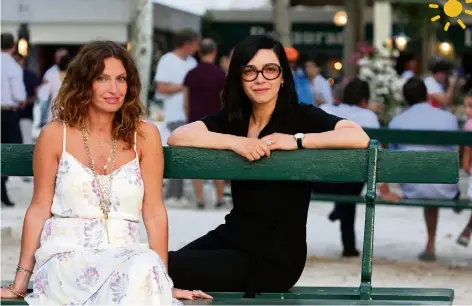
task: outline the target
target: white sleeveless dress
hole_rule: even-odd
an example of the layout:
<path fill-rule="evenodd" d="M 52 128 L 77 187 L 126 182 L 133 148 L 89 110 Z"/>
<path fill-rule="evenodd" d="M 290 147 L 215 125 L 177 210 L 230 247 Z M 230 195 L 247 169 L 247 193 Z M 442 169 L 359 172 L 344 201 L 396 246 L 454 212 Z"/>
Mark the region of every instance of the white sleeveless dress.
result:
<path fill-rule="evenodd" d="M 35 254 L 36 264 L 32 278 L 33 292 L 26 296 L 25 301 L 31 305 L 59 304 L 66 305 L 89 304 L 101 305 L 118 304 L 144 304 L 159 305 L 182 304 L 177 300 L 172 298 L 173 283 L 166 271 L 163 263 L 157 253 L 139 244 L 139 224 L 144 192 L 137 152 L 135 159 L 115 170 L 113 174 L 110 211 L 108 224 L 110 244 L 107 240 L 102 211 L 99 206 L 99 197 L 92 172 L 66 151 L 66 125 L 64 125 L 63 150 L 57 171 L 54 196 L 51 209 L 52 217 L 45 222 L 40 239 L 40 247 Z"/>

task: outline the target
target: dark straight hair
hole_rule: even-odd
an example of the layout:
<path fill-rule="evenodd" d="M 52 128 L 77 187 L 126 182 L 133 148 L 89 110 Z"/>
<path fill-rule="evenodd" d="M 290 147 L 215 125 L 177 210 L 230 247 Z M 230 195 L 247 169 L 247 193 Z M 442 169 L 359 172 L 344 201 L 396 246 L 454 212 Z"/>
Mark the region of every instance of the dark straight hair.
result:
<path fill-rule="evenodd" d="M 285 81 L 279 91 L 274 114 L 282 114 L 289 110 L 292 105 L 298 104 L 298 100 L 294 84 L 293 77 L 284 49 L 281 43 L 269 36 L 263 35 L 252 35 L 247 37 L 236 46 L 233 53 L 230 64 L 222 95 L 223 104 L 228 114 L 230 122 L 234 119 L 242 119 L 242 115 L 247 116 L 252 112 L 252 104 L 249 98 L 243 90 L 241 75 L 242 69 L 256 54 L 260 49 L 270 49 L 275 53 L 280 63 L 282 70 L 281 78 Z"/>

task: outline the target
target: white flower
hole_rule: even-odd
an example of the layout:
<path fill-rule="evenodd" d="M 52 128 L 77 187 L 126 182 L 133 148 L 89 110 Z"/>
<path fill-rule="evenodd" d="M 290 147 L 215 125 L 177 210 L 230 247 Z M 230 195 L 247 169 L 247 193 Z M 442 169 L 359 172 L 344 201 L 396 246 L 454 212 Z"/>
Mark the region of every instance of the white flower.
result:
<path fill-rule="evenodd" d="M 366 66 L 370 65 L 370 61 L 371 62 L 367 57 L 364 57 L 358 60 L 358 65 L 361 66 Z"/>

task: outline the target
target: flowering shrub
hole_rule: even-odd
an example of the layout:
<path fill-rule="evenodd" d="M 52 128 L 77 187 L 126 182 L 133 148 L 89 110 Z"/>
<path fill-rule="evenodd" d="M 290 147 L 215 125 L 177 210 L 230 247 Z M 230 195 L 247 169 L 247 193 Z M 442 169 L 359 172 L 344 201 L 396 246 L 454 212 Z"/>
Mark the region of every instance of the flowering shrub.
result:
<path fill-rule="evenodd" d="M 371 100 L 383 104 L 386 113 L 396 108 L 403 99 L 402 92 L 402 88 L 404 83 L 403 79 L 399 77 L 394 67 L 395 65 L 394 58 L 398 56 L 398 51 L 389 49 L 385 47 L 379 48 L 379 49 L 371 47 L 363 43 L 357 45 L 357 52 L 352 58 L 356 63 L 359 69 L 358 77 L 363 80 L 369 83 L 371 95 Z"/>

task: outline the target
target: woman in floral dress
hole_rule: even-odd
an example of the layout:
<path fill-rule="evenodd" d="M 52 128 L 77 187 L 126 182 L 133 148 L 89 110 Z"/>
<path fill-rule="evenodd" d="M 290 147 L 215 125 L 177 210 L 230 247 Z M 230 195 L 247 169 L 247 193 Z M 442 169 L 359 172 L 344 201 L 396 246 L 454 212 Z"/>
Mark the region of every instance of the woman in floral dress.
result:
<path fill-rule="evenodd" d="M 155 126 L 141 121 L 144 113 L 139 100 L 141 86 L 137 70 L 126 49 L 113 42 L 97 41 L 84 46 L 70 65 L 53 108 L 54 120 L 43 127 L 33 155 L 34 195 L 25 216 L 20 257 L 14 282 L 7 288 L 2 288 L 1 298 L 25 297 L 26 302 L 31 305 L 52 304 L 141 304 L 164 305 L 179 303 L 178 299 L 211 298 L 202 292 L 175 289 L 167 272 L 168 240 L 167 213 L 162 201 L 163 156 L 159 132 Z M 149 247 L 140 245 L 138 229 L 141 213 L 147 231 Z M 33 292 L 25 295 L 32 274 Z"/>

